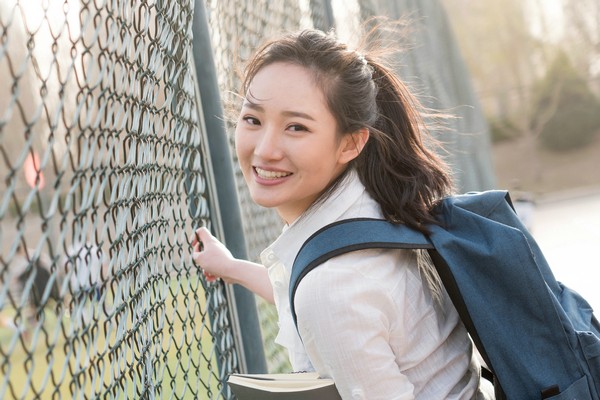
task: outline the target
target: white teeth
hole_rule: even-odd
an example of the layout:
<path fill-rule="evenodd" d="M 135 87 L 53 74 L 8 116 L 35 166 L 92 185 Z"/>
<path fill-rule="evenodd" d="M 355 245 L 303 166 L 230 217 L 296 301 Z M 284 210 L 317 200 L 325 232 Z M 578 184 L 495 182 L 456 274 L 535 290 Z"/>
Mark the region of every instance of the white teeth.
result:
<path fill-rule="evenodd" d="M 270 171 L 264 170 L 260 168 L 256 167 L 255 168 L 255 169 L 259 177 L 266 179 L 272 179 L 279 178 L 291 175 L 292 174 L 288 172 Z"/>

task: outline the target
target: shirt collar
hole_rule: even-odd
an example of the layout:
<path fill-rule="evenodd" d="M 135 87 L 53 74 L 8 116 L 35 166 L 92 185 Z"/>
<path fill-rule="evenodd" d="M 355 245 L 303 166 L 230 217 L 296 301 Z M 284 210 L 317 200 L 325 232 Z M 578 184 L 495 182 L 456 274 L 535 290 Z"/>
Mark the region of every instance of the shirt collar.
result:
<path fill-rule="evenodd" d="M 323 202 L 308 210 L 291 224 L 284 226 L 283 231 L 277 240 L 261 254 L 274 254 L 285 265 L 287 269 L 291 269 L 294 260 L 303 243 L 316 231 L 325 226 L 340 219 L 345 212 L 362 196 L 366 189 L 360 180 L 356 171 L 351 170 L 343 179 L 339 186 Z"/>

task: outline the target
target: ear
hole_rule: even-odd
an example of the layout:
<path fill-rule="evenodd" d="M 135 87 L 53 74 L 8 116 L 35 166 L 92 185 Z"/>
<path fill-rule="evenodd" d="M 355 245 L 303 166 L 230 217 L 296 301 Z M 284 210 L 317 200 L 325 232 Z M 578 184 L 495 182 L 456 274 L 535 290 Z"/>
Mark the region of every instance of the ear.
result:
<path fill-rule="evenodd" d="M 342 138 L 340 145 L 340 153 L 339 162 L 343 164 L 347 164 L 348 163 L 360 155 L 370 136 L 368 128 L 362 128 L 350 134 L 345 134 Z"/>

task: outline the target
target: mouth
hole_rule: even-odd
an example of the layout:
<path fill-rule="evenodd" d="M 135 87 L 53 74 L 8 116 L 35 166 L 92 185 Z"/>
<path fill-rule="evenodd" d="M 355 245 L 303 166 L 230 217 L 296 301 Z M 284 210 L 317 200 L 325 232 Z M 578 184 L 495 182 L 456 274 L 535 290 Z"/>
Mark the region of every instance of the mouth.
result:
<path fill-rule="evenodd" d="M 262 179 L 272 180 L 286 177 L 292 175 L 292 173 L 290 172 L 267 170 L 266 170 L 259 167 L 253 167 L 254 170 L 257 176 Z"/>

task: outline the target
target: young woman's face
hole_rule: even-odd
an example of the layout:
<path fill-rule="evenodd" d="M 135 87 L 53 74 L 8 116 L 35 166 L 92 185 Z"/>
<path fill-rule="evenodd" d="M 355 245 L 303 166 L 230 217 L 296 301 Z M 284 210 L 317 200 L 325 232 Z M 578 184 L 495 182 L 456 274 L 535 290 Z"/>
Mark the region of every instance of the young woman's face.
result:
<path fill-rule="evenodd" d="M 258 72 L 252 81 L 242 107 L 235 134 L 236 151 L 243 174 L 253 200 L 261 206 L 276 208 L 279 214 L 287 223 L 291 223 L 306 210 L 344 169 L 349 161 L 357 155 L 351 156 L 351 136 L 338 137 L 335 118 L 329 110 L 322 92 L 307 69 L 293 64 L 275 63 L 265 67 Z"/>

